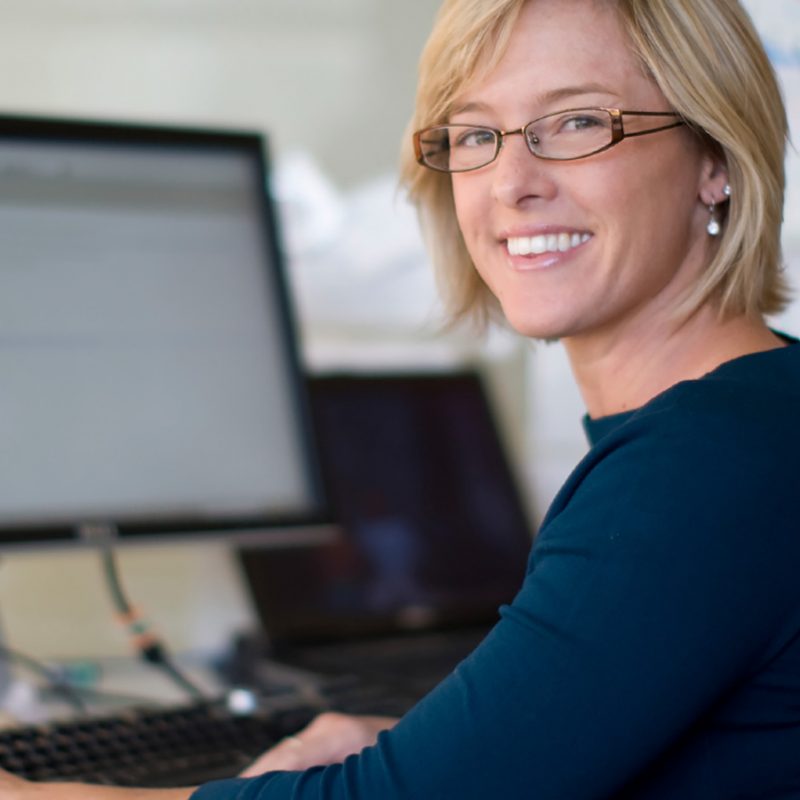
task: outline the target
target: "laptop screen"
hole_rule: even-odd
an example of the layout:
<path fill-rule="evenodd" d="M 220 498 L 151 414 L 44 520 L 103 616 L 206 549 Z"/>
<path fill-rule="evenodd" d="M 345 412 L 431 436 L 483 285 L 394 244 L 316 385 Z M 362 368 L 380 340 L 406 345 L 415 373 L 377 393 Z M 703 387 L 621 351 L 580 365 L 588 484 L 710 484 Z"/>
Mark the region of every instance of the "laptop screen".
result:
<path fill-rule="evenodd" d="M 323 468 L 336 515 L 344 531 L 337 541 L 317 548 L 264 553 L 244 551 L 243 563 L 259 615 L 272 642 L 338 637 L 493 621 L 499 605 L 512 599 L 522 579 L 531 542 L 531 528 L 518 493 L 479 377 L 472 372 L 424 374 L 336 375 L 313 377 L 308 384 Z"/>

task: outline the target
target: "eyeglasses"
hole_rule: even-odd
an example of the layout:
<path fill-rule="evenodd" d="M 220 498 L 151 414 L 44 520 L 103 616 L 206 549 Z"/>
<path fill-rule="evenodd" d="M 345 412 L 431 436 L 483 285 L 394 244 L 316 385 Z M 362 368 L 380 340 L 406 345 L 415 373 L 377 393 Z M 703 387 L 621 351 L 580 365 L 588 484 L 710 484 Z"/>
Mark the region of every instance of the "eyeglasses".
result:
<path fill-rule="evenodd" d="M 522 135 L 532 155 L 541 159 L 566 161 L 580 159 L 605 151 L 627 138 L 659 132 L 683 125 L 683 119 L 653 128 L 635 129 L 637 123 L 632 123 L 633 130 L 627 132 L 623 125 L 623 117 L 679 117 L 677 112 L 628 111 L 613 108 L 594 107 L 563 110 L 536 119 L 517 130 L 503 131 L 489 127 L 463 124 L 453 124 L 434 126 L 416 132 L 413 138 L 417 162 L 434 170 L 450 173 L 470 171 L 486 166 L 496 159 L 507 136 Z"/>

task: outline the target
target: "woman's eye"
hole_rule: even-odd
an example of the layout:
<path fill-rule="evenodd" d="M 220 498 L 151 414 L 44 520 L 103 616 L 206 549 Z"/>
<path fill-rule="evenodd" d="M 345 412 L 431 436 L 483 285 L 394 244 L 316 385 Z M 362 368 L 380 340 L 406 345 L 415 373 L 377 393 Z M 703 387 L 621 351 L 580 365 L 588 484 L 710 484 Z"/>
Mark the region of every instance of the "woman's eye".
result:
<path fill-rule="evenodd" d="M 454 146 L 461 147 L 470 147 L 493 146 L 494 142 L 494 134 L 491 130 L 483 129 L 469 129 L 458 132 L 454 139 Z"/>
<path fill-rule="evenodd" d="M 557 130 L 560 132 L 570 133 L 596 129 L 603 126 L 603 120 L 597 117 L 585 115 L 564 118 L 561 120 Z"/>

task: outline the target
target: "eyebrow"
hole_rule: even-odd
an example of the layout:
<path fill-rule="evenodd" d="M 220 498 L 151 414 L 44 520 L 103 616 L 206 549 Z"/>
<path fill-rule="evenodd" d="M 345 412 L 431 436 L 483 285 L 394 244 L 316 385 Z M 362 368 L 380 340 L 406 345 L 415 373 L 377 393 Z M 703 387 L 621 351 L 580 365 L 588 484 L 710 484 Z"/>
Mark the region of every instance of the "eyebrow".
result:
<path fill-rule="evenodd" d="M 576 86 L 563 87 L 545 92 L 537 97 L 537 104 L 546 105 L 560 100 L 588 94 L 603 94 L 616 95 L 609 88 L 597 83 L 589 83 Z M 453 115 L 477 111 L 482 112 L 491 110 L 491 105 L 477 101 L 462 104 L 454 108 L 449 114 Z"/>

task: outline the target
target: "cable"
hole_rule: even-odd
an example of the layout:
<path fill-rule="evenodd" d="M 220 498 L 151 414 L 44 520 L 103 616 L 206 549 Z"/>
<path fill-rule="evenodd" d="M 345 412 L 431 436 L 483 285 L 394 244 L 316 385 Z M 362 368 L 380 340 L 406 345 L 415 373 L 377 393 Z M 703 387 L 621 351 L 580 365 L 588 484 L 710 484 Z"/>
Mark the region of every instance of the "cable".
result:
<path fill-rule="evenodd" d="M 164 645 L 152 631 L 148 623 L 130 603 L 122 586 L 116 560 L 112 549 L 108 546 L 101 548 L 101 553 L 106 581 L 112 600 L 122 622 L 127 628 L 141 659 L 161 669 L 179 686 L 195 700 L 207 699 L 204 693 L 178 669 L 170 657 Z"/>
<path fill-rule="evenodd" d="M 46 678 L 51 689 L 65 695 L 70 703 L 83 713 L 87 713 L 84 698 L 113 701 L 129 705 L 146 706 L 173 705 L 162 698 L 141 695 L 110 691 L 74 683 L 56 668 L 51 667 L 42 661 L 6 645 L 0 644 L 0 659 L 17 663 Z"/>
<path fill-rule="evenodd" d="M 61 695 L 81 714 L 87 714 L 86 705 L 77 688 L 72 685 L 56 670 L 42 662 L 17 650 L 11 648 L 4 644 L 0 644 L 0 657 L 8 661 L 16 662 L 46 678 L 51 689 Z"/>

